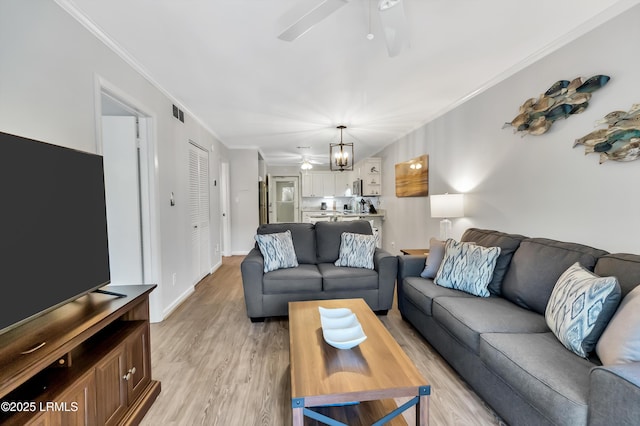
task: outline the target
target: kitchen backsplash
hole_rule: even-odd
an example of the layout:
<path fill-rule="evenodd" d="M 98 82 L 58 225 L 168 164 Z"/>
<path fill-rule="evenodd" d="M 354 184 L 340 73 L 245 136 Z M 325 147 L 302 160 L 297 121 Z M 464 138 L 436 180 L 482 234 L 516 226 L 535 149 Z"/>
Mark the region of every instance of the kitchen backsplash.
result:
<path fill-rule="evenodd" d="M 336 210 L 343 211 L 345 203 L 349 208 L 348 210 L 360 209 L 360 200 L 370 201 L 377 210 L 379 201 L 377 197 L 337 197 L 333 198 L 311 197 L 302 197 L 301 210 L 304 211 L 317 211 L 321 210 L 323 201 L 327 206 L 326 210 L 333 210 L 334 203 L 335 201 Z"/>

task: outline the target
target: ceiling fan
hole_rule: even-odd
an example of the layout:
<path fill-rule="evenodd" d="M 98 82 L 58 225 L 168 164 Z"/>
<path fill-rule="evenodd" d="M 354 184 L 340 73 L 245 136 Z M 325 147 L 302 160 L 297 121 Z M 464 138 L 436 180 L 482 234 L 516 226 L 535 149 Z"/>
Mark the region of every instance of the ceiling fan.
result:
<path fill-rule="evenodd" d="M 397 56 L 409 43 L 408 24 L 404 10 L 403 0 L 378 0 L 377 8 L 386 42 L 389 56 L 392 57 Z M 279 39 L 292 42 L 304 34 L 317 24 L 351 1 L 349 0 L 320 0 L 317 6 L 306 13 L 286 28 L 278 37 Z"/>

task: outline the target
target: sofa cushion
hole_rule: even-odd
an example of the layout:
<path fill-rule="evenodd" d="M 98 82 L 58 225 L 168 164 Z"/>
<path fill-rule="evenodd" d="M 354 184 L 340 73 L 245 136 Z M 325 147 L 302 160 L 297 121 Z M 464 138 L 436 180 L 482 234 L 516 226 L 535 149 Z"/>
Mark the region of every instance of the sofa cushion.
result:
<path fill-rule="evenodd" d="M 319 263 L 318 268 L 323 277 L 322 288 L 325 291 L 348 291 L 368 289 L 378 289 L 378 273 L 374 270 L 362 268 L 339 267 L 331 263 Z"/>
<path fill-rule="evenodd" d="M 623 297 L 640 284 L 640 255 L 621 253 L 615 254 L 607 254 L 599 258 L 594 270 L 595 273 L 600 276 L 615 276 L 618 280 L 622 293 Z"/>
<path fill-rule="evenodd" d="M 541 238 L 524 239 L 514 254 L 509 268 L 505 276 L 502 286 L 502 296 L 521 306 L 539 313 L 543 314 L 554 286 L 561 274 L 577 261 L 587 269 L 592 271 L 599 257 L 607 254 L 607 252 L 587 246 L 575 243 L 570 243 Z"/>
<path fill-rule="evenodd" d="M 575 263 L 562 274 L 555 285 L 546 309 L 545 318 L 548 326 L 565 347 L 585 359 L 594 348 L 599 337 L 615 311 L 620 301 L 620 289 L 616 277 L 599 277 L 583 268 L 579 263 Z"/>
<path fill-rule="evenodd" d="M 314 225 L 307 223 L 281 223 L 279 224 L 268 224 L 260 225 L 257 230 L 258 235 L 283 232 L 290 230 L 298 263 L 305 264 L 316 264 L 316 235 Z"/>
<path fill-rule="evenodd" d="M 458 290 L 450 289 L 437 285 L 430 279 L 426 279 L 418 277 L 407 277 L 403 282 L 403 288 L 404 298 L 409 301 L 428 316 L 432 316 L 432 305 L 435 298 L 444 296 L 451 297 L 464 297 L 473 298 L 474 296 Z"/>
<path fill-rule="evenodd" d="M 429 252 L 425 262 L 425 267 L 420 276 L 424 278 L 434 279 L 444 258 L 445 250 L 445 241 L 439 240 L 431 237 L 430 242 Z"/>
<path fill-rule="evenodd" d="M 310 264 L 301 264 L 295 268 L 274 270 L 263 275 L 263 293 L 267 294 L 286 293 L 322 291 L 322 276 L 316 265 Z"/>
<path fill-rule="evenodd" d="M 489 369 L 493 371 L 510 387 L 532 405 L 553 424 L 580 425 L 587 424 L 589 384 L 589 373 L 594 364 L 566 350 L 551 332 L 545 333 L 516 334 L 508 333 L 490 333 L 481 335 L 480 358 Z"/>
<path fill-rule="evenodd" d="M 461 237 L 462 242 L 473 242 L 484 247 L 500 247 L 501 250 L 495 266 L 492 279 L 488 286 L 489 293 L 500 295 L 503 280 L 514 253 L 519 246 L 521 241 L 527 237 L 516 234 L 509 234 L 497 231 L 474 228 L 468 228 Z"/>
<path fill-rule="evenodd" d="M 445 245 L 445 255 L 434 280 L 436 284 L 447 288 L 451 288 L 463 291 L 477 296 L 486 297 L 490 294 L 487 287 L 493 276 L 496 261 L 500 253 L 500 247 L 485 248 L 474 243 L 458 242 L 452 239 L 448 239 Z"/>
<path fill-rule="evenodd" d="M 374 263 L 373 258 L 376 247 L 376 237 L 372 235 L 366 235 L 348 232 L 343 232 L 341 238 L 339 257 L 335 262 L 335 266 L 358 268 L 374 269 Z"/>
<path fill-rule="evenodd" d="M 338 259 L 339 255 L 341 240 L 341 236 L 343 232 L 348 232 L 369 235 L 373 234 L 371 226 L 368 221 L 358 220 L 356 221 L 334 222 L 319 222 L 315 223 L 317 251 L 317 263 L 333 263 Z"/>
<path fill-rule="evenodd" d="M 597 343 L 596 350 L 598 356 L 604 365 L 618 364 L 636 362 L 640 362 L 640 285 L 624 297 L 619 307 L 610 321 Z"/>
<path fill-rule="evenodd" d="M 261 252 L 264 260 L 263 265 L 263 269 L 265 273 L 271 271 L 282 268 L 290 268 L 297 267 L 298 263 L 290 231 L 287 230 L 281 233 L 263 234 L 257 234 L 255 237 Z"/>
<path fill-rule="evenodd" d="M 475 353 L 478 354 L 481 333 L 490 333 L 494 332 L 503 333 L 513 332 L 524 333 L 549 332 L 543 316 L 522 308 L 502 298 L 494 296 L 487 298 L 479 298 L 439 297 L 434 300 L 432 308 L 432 314 L 435 320 L 441 324 L 451 334 Z"/>

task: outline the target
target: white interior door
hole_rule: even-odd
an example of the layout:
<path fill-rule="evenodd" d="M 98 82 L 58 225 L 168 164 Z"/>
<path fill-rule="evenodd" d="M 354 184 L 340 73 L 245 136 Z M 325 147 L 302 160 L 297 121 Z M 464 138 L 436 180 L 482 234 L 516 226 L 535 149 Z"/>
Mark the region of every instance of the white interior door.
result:
<path fill-rule="evenodd" d="M 299 214 L 298 177 L 288 177 L 273 177 L 269 184 L 270 222 L 275 223 L 299 222 Z"/>
<path fill-rule="evenodd" d="M 200 204 L 199 208 L 200 212 L 199 219 L 200 241 L 200 274 L 203 276 L 209 273 L 211 269 L 210 230 L 210 199 L 209 176 L 209 156 L 207 151 L 199 149 L 199 192 Z"/>
<path fill-rule="evenodd" d="M 102 118 L 102 136 L 105 177 L 105 195 L 107 211 L 109 249 L 110 262 L 111 283 L 117 285 L 139 284 L 144 282 L 140 200 L 139 152 L 138 147 L 136 117 L 106 116 Z"/>
<path fill-rule="evenodd" d="M 189 145 L 189 200 L 191 235 L 192 257 L 192 270 L 193 282 L 195 283 L 207 275 L 211 267 L 210 252 L 209 244 L 210 246 L 209 191 L 209 165 L 208 152 L 191 143 Z"/>
<path fill-rule="evenodd" d="M 229 210 L 230 206 L 229 170 L 229 163 L 223 161 L 220 166 L 220 181 L 221 212 L 222 216 L 221 221 L 222 233 L 221 231 L 222 239 L 222 256 L 231 256 L 231 238 Z"/>

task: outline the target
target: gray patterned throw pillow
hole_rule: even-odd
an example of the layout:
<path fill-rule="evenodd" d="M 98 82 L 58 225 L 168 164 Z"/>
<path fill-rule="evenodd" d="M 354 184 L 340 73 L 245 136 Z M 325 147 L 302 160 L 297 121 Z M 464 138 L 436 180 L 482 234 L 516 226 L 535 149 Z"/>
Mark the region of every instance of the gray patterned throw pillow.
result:
<path fill-rule="evenodd" d="M 339 257 L 334 264 L 338 266 L 354 267 L 361 268 L 374 269 L 374 265 L 373 258 L 376 246 L 376 239 L 374 235 L 370 235 L 342 232 Z"/>
<path fill-rule="evenodd" d="M 291 236 L 291 232 L 288 230 L 282 233 L 260 234 L 254 236 L 257 242 L 264 259 L 264 273 L 279 269 L 297 267 L 298 263 Z"/>
<path fill-rule="evenodd" d="M 548 326 L 564 346 L 578 355 L 586 358 L 594 348 L 601 334 L 617 308 L 621 297 L 621 291 L 616 277 L 600 277 L 583 268 L 577 261 L 561 275 L 555 285 L 545 311 L 545 319 Z"/>
<path fill-rule="evenodd" d="M 492 279 L 497 259 L 501 251 L 500 247 L 492 247 L 488 248 L 468 242 L 458 242 L 452 239 L 448 239 L 445 245 L 445 251 L 444 258 L 433 281 L 439 286 L 460 290 L 481 297 L 489 297 L 488 285 Z"/>

